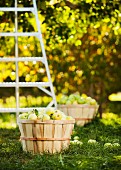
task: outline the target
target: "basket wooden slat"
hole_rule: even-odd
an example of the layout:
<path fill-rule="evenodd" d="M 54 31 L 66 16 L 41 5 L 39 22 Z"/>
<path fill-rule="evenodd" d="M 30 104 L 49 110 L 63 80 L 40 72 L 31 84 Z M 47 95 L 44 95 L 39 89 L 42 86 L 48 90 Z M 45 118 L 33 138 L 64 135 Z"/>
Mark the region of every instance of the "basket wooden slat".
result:
<path fill-rule="evenodd" d="M 42 138 L 43 136 L 44 131 L 43 133 L 44 130 L 44 125 L 43 124 L 39 125 L 41 124 L 36 124 L 36 137 L 38 138 Z M 44 151 L 44 142 L 40 140 L 37 140 L 37 145 L 38 151 L 36 152 L 40 152 L 39 153 Z"/>
<path fill-rule="evenodd" d="M 53 137 L 52 134 L 52 124 L 44 124 L 44 138 L 52 138 Z M 46 140 L 44 142 L 44 150 L 45 152 L 49 151 L 51 154 L 52 150 L 52 141 Z"/>
<path fill-rule="evenodd" d="M 92 121 L 92 120 L 95 116 L 98 110 L 98 107 L 100 106 L 96 105 L 80 104 L 73 104 L 71 105 L 58 105 L 58 109 L 64 112 L 66 115 L 71 116 L 74 118 L 75 118 L 77 126 L 78 125 L 83 126 L 87 123 L 91 121 Z"/>
<path fill-rule="evenodd" d="M 62 125 L 58 124 L 56 124 L 53 129 L 53 132 L 54 138 L 62 138 L 62 129 L 60 132 L 60 130 L 62 127 Z M 56 152 L 60 152 L 62 148 L 62 141 L 56 141 L 56 139 L 53 143 L 53 152 L 55 153 Z"/>
<path fill-rule="evenodd" d="M 74 129 L 74 123 L 73 125 L 67 124 L 65 125 L 63 125 L 63 137 L 65 138 L 66 137 L 70 138 L 70 135 L 68 135 L 72 133 L 72 131 L 73 127 Z M 70 142 L 70 140 L 67 140 L 63 141 L 63 149 L 67 148 Z"/>
<path fill-rule="evenodd" d="M 30 124 L 27 124 L 23 126 L 26 126 L 26 133 L 25 131 L 26 137 L 31 138 L 33 138 L 34 137 L 32 131 L 32 126 L 34 125 Z M 32 151 L 33 151 L 34 146 L 34 142 L 29 140 L 26 141 L 27 149 L 27 150 Z"/>
<path fill-rule="evenodd" d="M 47 152 L 51 153 L 60 152 L 64 149 L 66 149 L 69 145 L 72 132 L 72 131 L 74 127 L 75 120 L 53 120 L 43 121 L 43 122 L 39 120 L 35 121 L 27 120 L 20 120 L 19 118 L 18 123 L 21 134 L 21 138 L 22 146 L 24 151 L 28 151 L 34 153 L 40 153 Z"/>

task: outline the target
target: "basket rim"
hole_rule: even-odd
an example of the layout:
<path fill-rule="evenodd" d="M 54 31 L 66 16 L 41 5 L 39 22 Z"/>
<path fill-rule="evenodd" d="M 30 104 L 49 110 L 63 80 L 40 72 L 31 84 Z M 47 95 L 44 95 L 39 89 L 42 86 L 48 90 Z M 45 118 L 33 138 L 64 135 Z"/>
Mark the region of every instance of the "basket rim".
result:
<path fill-rule="evenodd" d="M 74 120 L 47 120 L 43 121 L 39 120 L 34 120 L 22 119 L 18 119 L 18 123 L 32 124 L 74 124 L 75 122 L 75 118 L 72 119 Z"/>
<path fill-rule="evenodd" d="M 64 108 L 76 108 L 74 107 L 82 108 L 88 108 L 86 107 L 93 108 L 98 108 L 100 106 L 98 104 L 96 105 L 82 104 L 59 104 L 56 106 Z"/>

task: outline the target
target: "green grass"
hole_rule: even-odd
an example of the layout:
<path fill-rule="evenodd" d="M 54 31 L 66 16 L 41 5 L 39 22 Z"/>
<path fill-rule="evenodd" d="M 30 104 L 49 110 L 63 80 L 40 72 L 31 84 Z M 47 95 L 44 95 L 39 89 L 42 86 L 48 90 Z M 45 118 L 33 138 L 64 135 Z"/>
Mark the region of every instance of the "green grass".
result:
<path fill-rule="evenodd" d="M 23 152 L 21 144 L 19 140 L 20 134 L 18 127 L 10 129 L 5 128 L 1 128 L 0 131 L 0 170 L 119 170 L 121 169 L 121 118 L 113 113 L 107 114 L 109 113 L 103 115 L 102 119 L 97 118 L 90 123 L 82 127 L 75 126 L 72 136 L 72 141 L 74 141 L 76 135 L 79 137 L 78 142 L 72 142 L 67 150 L 63 151 L 62 153 L 54 154 L 48 154 L 46 153 L 42 155 L 38 154 L 32 155 L 34 154 Z M 97 141 L 93 143 L 87 143 L 91 139 Z M 110 143 L 113 145 L 105 147 L 105 143 Z M 118 143 L 120 146 L 114 146 L 114 143 Z"/>

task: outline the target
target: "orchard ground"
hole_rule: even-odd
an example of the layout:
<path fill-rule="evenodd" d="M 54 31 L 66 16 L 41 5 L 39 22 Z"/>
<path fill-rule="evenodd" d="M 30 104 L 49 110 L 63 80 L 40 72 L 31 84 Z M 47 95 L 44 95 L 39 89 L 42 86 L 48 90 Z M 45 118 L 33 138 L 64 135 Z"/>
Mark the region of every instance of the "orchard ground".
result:
<path fill-rule="evenodd" d="M 34 155 L 23 151 L 19 138 L 20 138 L 20 133 L 18 127 L 16 127 L 15 119 L 12 114 L 9 121 L 3 120 L 1 118 L 0 131 L 0 160 L 1 158 L 0 164 L 1 170 L 35 170 L 33 169 L 40 170 L 62 170 L 60 169 L 67 170 L 92 170 L 90 169 L 97 170 L 120 170 L 121 164 L 121 116 L 113 113 L 103 113 L 103 118 L 96 117 L 92 122 L 85 125 L 86 126 L 80 127 L 75 125 L 71 139 L 71 143 L 68 149 L 60 153 L 54 154 L 53 155 L 45 153 L 43 155 L 37 154 Z"/>

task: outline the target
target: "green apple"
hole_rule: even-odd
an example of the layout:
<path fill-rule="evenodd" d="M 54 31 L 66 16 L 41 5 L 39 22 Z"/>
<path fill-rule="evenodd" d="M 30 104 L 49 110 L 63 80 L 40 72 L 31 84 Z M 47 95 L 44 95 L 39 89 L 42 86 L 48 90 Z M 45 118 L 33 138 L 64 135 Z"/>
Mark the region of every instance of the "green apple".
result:
<path fill-rule="evenodd" d="M 112 144 L 110 143 L 105 143 L 104 146 L 104 148 L 111 148 L 112 146 Z"/>
<path fill-rule="evenodd" d="M 86 97 L 86 103 L 89 104 L 91 103 L 89 102 L 93 99 L 90 97 Z"/>
<path fill-rule="evenodd" d="M 68 98 L 68 96 L 62 96 L 62 97 L 59 102 L 59 104 L 66 104 L 66 102 Z"/>
<path fill-rule="evenodd" d="M 74 102 L 73 100 L 73 104 L 77 104 L 79 103 L 75 100 Z"/>
<path fill-rule="evenodd" d="M 68 100 L 72 102 L 73 103 L 76 99 L 74 94 L 70 94 L 72 95 L 69 95 Z"/>
<path fill-rule="evenodd" d="M 43 115 L 44 113 L 39 112 L 38 116 L 36 117 L 40 120 L 44 119 L 43 118 Z"/>
<path fill-rule="evenodd" d="M 92 99 L 92 98 L 88 96 L 87 98 L 86 96 L 86 100 L 89 101 Z"/>
<path fill-rule="evenodd" d="M 97 103 L 95 99 L 91 99 L 90 101 L 90 105 L 96 105 Z"/>
<path fill-rule="evenodd" d="M 45 121 L 46 120 L 50 120 L 50 116 L 47 114 L 43 114 L 42 120 Z"/>
<path fill-rule="evenodd" d="M 37 116 L 38 112 L 36 109 L 34 109 L 30 111 L 29 110 L 28 115 L 32 114 L 36 114 Z"/>
<path fill-rule="evenodd" d="M 79 94 L 75 94 L 75 98 L 78 102 L 78 100 L 80 97 L 80 95 Z"/>
<path fill-rule="evenodd" d="M 119 143 L 113 143 L 113 147 L 117 148 L 121 146 L 120 145 Z"/>
<path fill-rule="evenodd" d="M 81 98 L 77 98 L 79 99 L 77 100 L 78 104 L 85 104 L 86 102 L 84 98 L 83 97 L 79 97 Z"/>
<path fill-rule="evenodd" d="M 81 95 L 78 93 L 73 93 L 75 94 L 71 94 L 68 96 L 64 96 L 60 99 L 59 104 L 65 104 L 69 105 L 74 104 L 86 104 L 93 105 L 97 105 L 97 104 L 96 100 L 89 96 L 85 95 Z"/>
<path fill-rule="evenodd" d="M 23 113 L 19 115 L 19 118 L 22 119 L 28 119 L 28 113 Z"/>
<path fill-rule="evenodd" d="M 96 144 L 97 142 L 97 141 L 93 139 L 89 139 L 88 142 L 90 144 Z"/>
<path fill-rule="evenodd" d="M 80 139 L 79 136 L 74 136 L 74 140 L 79 140 Z"/>
<path fill-rule="evenodd" d="M 72 103 L 73 102 L 68 99 L 66 102 L 67 105 L 72 104 Z"/>
<path fill-rule="evenodd" d="M 75 145 L 83 145 L 83 142 L 82 142 L 78 140 L 77 140 L 70 141 L 70 144 Z"/>
<path fill-rule="evenodd" d="M 37 115 L 35 113 L 31 113 L 30 115 L 29 113 L 28 119 L 31 120 L 37 120 Z"/>
<path fill-rule="evenodd" d="M 69 99 L 75 99 L 75 94 L 70 94 L 69 97 Z"/>

